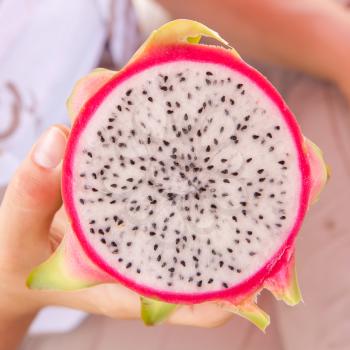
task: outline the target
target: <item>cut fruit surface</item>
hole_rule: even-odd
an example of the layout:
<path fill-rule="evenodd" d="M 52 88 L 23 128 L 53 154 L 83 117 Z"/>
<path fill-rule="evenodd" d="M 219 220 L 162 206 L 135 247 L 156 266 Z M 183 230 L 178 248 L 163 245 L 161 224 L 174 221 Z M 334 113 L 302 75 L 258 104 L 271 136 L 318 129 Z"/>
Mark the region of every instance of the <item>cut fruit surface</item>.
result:
<path fill-rule="evenodd" d="M 245 63 L 233 49 L 213 31 L 198 22 L 179 20 L 167 24 L 155 31 L 120 72 L 96 70 L 77 84 L 68 102 L 69 114 L 75 121 L 71 132 L 63 165 L 62 192 L 65 206 L 73 228 L 53 257 L 35 269 L 28 280 L 28 285 L 35 288 L 75 289 L 109 281 L 119 282 L 141 294 L 141 315 L 146 324 L 156 324 L 166 319 L 175 309 L 177 304 L 193 304 L 212 301 L 249 320 L 263 330 L 269 325 L 269 316 L 257 306 L 257 295 L 264 287 L 290 306 L 302 301 L 295 270 L 294 249 L 295 239 L 309 205 L 317 199 L 329 176 L 319 148 L 301 134 L 298 124 L 279 94 L 261 74 Z M 198 44 L 203 34 L 224 43 L 226 48 Z"/>
<path fill-rule="evenodd" d="M 223 50 L 189 45 L 169 47 L 131 65 L 105 86 L 85 107 L 71 136 L 71 152 L 65 162 L 64 194 L 75 230 L 90 254 L 99 256 L 99 262 L 118 278 L 136 288 L 155 289 L 161 293 L 174 293 L 185 300 L 199 294 L 211 296 L 242 284 L 261 270 L 276 254 L 281 255 L 279 249 L 297 230 L 308 203 L 309 188 L 304 179 L 309 177 L 309 167 L 302 149 L 300 134 L 295 121 L 271 86 L 255 71 Z"/>

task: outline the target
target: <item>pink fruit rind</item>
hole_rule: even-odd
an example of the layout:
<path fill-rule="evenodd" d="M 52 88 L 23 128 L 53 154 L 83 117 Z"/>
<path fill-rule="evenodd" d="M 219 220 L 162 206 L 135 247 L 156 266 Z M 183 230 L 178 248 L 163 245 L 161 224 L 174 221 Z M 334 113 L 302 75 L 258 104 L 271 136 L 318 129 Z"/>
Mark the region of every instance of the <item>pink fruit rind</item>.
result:
<path fill-rule="evenodd" d="M 225 300 L 233 301 L 241 296 L 245 296 L 253 293 L 262 287 L 264 281 L 278 272 L 285 263 L 286 257 L 291 255 L 294 249 L 294 242 L 309 204 L 309 199 L 312 182 L 308 158 L 304 150 L 304 139 L 292 114 L 274 87 L 257 71 L 224 49 L 217 47 L 208 47 L 200 45 L 171 45 L 152 49 L 146 52 L 144 56 L 134 61 L 104 85 L 82 108 L 74 124 L 67 148 L 66 155 L 63 165 L 62 190 L 65 205 L 71 220 L 73 229 L 85 253 L 98 267 L 129 288 L 143 295 L 156 298 L 173 303 L 190 304 L 213 300 Z M 153 66 L 175 61 L 184 60 L 216 63 L 238 71 L 262 89 L 280 111 L 288 127 L 298 154 L 301 187 L 299 199 L 299 207 L 294 224 L 286 240 L 280 248 L 255 274 L 236 286 L 228 289 L 218 291 L 192 294 L 176 293 L 153 289 L 136 283 L 122 275 L 99 256 L 85 237 L 74 202 L 73 175 L 75 150 L 77 146 L 80 135 L 94 113 L 113 90 L 124 81 L 131 78 L 137 73 Z"/>
<path fill-rule="evenodd" d="M 105 69 L 99 68 L 94 70 L 84 77 L 77 82 L 74 87 L 71 95 L 67 101 L 67 108 L 69 116 L 72 118 L 79 114 L 81 107 L 86 103 L 88 99 L 92 96 L 105 84 L 107 80 L 112 79 L 110 78 L 118 72 Z"/>
<path fill-rule="evenodd" d="M 67 233 L 65 236 L 65 244 L 61 246 L 63 246 L 65 250 L 63 254 L 66 260 L 67 268 L 69 265 L 69 274 L 76 277 L 78 279 L 87 281 L 91 284 L 97 283 L 102 280 L 106 282 L 112 280 L 111 276 L 107 275 L 104 271 L 97 268 L 85 255 L 84 251 L 81 250 L 79 246 L 80 245 L 76 235 Z"/>

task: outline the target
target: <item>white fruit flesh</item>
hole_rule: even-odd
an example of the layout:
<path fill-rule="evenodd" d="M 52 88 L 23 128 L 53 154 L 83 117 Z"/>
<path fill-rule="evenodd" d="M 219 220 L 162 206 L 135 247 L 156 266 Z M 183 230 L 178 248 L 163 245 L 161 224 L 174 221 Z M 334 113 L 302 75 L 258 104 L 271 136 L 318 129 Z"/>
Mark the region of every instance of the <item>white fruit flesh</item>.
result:
<path fill-rule="evenodd" d="M 122 83 L 111 93 L 97 110 L 80 136 L 74 157 L 73 185 L 75 206 L 87 240 L 109 265 L 125 277 L 149 288 L 194 294 L 224 289 L 237 285 L 262 267 L 274 254 L 286 239 L 294 224 L 299 209 L 301 177 L 296 149 L 292 135 L 279 110 L 260 88 L 240 73 L 217 64 L 188 61 L 179 61 L 150 68 Z"/>

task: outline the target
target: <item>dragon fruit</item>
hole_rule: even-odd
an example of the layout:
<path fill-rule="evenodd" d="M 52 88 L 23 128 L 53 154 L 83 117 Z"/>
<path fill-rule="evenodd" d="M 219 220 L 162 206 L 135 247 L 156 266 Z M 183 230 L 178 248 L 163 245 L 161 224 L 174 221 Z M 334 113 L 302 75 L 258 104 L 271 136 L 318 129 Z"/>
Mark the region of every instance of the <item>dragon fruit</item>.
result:
<path fill-rule="evenodd" d="M 180 305 L 213 302 L 248 319 L 264 330 L 269 323 L 269 316 L 257 306 L 257 295 L 265 288 L 291 306 L 302 301 L 295 270 L 294 248 L 296 236 L 308 207 L 318 196 L 327 179 L 327 170 L 318 147 L 302 136 L 295 119 L 278 93 L 263 76 L 243 61 L 238 54 L 216 33 L 198 22 L 177 19 L 154 32 L 124 68 L 118 72 L 98 69 L 78 82 L 68 102 L 68 111 L 75 120 L 71 133 L 63 165 L 62 190 L 64 202 L 72 227 L 53 256 L 34 270 L 26 281 L 31 288 L 69 290 L 88 287 L 105 282 L 118 282 L 139 293 L 141 300 L 141 315 L 146 324 L 154 324 L 164 320 Z M 210 37 L 224 45 L 211 46 L 200 43 L 201 36 Z"/>

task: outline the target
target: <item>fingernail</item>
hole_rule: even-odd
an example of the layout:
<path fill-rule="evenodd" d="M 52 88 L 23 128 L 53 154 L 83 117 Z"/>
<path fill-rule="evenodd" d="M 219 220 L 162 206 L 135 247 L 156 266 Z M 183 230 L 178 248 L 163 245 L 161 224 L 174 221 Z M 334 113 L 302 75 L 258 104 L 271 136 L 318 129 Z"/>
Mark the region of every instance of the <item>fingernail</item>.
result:
<path fill-rule="evenodd" d="M 35 163 L 41 167 L 48 169 L 53 169 L 57 167 L 61 161 L 63 157 L 67 140 L 65 134 L 57 127 L 51 127 L 41 136 L 35 145 L 33 149 L 32 158 Z"/>

